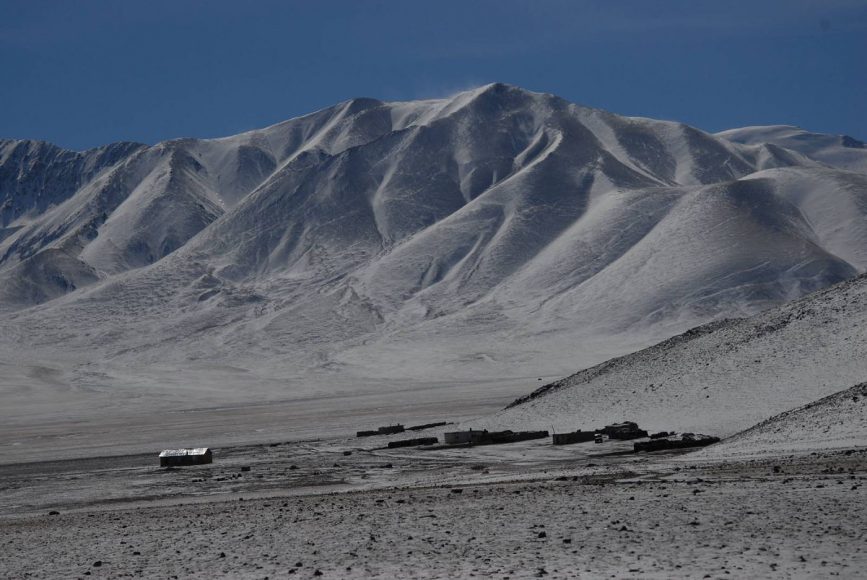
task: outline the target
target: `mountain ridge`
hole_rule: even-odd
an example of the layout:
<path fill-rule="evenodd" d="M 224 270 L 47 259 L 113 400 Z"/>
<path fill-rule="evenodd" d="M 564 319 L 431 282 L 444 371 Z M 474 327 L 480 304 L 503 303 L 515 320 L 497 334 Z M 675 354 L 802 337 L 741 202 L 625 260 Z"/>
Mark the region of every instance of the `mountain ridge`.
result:
<path fill-rule="evenodd" d="M 445 99 L 392 103 L 357 98 L 261 129 L 213 140 L 178 139 L 151 146 L 127 145 L 106 156 L 76 191 L 54 189 L 44 210 L 12 216 L 0 234 L 0 313 L 8 336 L 0 338 L 0 359 L 56 370 L 76 402 L 95 397 L 155 397 L 153 405 L 201 391 L 220 401 L 334 390 L 337 383 L 382 384 L 472 381 L 513 385 L 530 377 L 563 374 L 642 348 L 702 323 L 726 317 L 747 316 L 852 277 L 867 267 L 867 176 L 771 143 L 739 143 L 674 122 L 624 117 L 507 85 L 492 84 Z M 225 364 L 242 372 L 245 379 L 214 377 L 202 369 Z M 19 176 L 18 165 L 0 163 L 0 176 Z M 178 395 L 165 392 L 166 372 L 181 386 Z M 57 387 L 38 377 L 30 387 L 52 393 Z"/>

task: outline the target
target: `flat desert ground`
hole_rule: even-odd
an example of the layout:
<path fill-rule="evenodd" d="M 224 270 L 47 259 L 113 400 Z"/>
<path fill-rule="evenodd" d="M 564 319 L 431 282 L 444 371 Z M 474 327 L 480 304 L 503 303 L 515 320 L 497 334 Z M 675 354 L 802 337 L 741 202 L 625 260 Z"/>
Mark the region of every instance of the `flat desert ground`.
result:
<path fill-rule="evenodd" d="M 867 557 L 867 449 L 836 450 L 775 457 L 723 459 L 683 452 L 631 453 L 631 441 L 552 446 L 549 438 L 505 445 L 444 449 L 385 449 L 390 437 L 338 438 L 215 447 L 213 465 L 160 469 L 154 453 L 0 464 L 0 578 L 301 578 L 528 578 L 864 578 Z M 443 433 L 434 429 L 413 436 Z"/>

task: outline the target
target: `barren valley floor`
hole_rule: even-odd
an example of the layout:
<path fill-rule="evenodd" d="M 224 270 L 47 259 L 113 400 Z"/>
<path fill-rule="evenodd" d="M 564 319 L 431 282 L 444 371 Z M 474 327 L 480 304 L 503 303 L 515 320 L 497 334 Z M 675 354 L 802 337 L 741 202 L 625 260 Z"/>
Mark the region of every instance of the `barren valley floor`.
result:
<path fill-rule="evenodd" d="M 867 563 L 867 452 L 862 450 L 735 461 L 697 461 L 688 454 L 625 454 L 628 443 L 584 444 L 554 448 L 545 441 L 435 451 L 361 448 L 355 439 L 217 449 L 213 465 L 170 470 L 156 468 L 150 455 L 0 466 L 0 543 L 0 577 L 17 578 L 153 577 L 164 578 L 284 578 L 291 577 L 366 578 L 546 577 L 557 578 L 771 578 L 862 577 Z"/>

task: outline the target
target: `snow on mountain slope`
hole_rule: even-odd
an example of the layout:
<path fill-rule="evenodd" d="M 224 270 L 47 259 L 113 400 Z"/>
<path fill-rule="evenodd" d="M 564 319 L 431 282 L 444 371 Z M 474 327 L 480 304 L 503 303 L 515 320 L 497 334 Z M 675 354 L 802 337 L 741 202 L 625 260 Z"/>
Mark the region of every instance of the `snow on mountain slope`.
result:
<path fill-rule="evenodd" d="M 285 163 L 308 151 L 337 152 L 383 136 L 392 126 L 382 113 L 368 115 L 365 111 L 379 102 L 370 100 L 356 100 L 270 127 L 223 139 L 204 140 L 180 139 L 148 148 L 142 145 L 119 144 L 80 154 L 61 150 L 47 143 L 0 141 L 0 177 L 5 211 L 0 246 L 0 273 L 46 250 L 45 262 L 60 249 L 64 259 L 51 266 L 59 278 L 52 292 L 14 293 L 18 289 L 34 286 L 33 280 L 3 284 L 2 293 L 6 305 L 28 305 L 79 287 L 71 281 L 78 269 L 92 269 L 98 274 L 94 280 L 154 263 L 183 245 L 266 180 Z M 7 279 L 30 268 L 17 268 Z M 71 264 L 70 276 L 65 276 L 66 264 Z"/>
<path fill-rule="evenodd" d="M 864 218 L 867 202 L 864 192 L 867 187 L 867 175 L 830 170 L 790 168 L 768 170 L 755 173 L 744 179 L 768 180 L 773 183 L 774 194 L 797 209 L 814 237 L 815 243 L 850 264 L 860 272 L 867 270 L 867 222 Z"/>
<path fill-rule="evenodd" d="M 774 415 L 828 396 L 851 384 L 861 382 L 867 373 L 867 277 L 862 276 L 746 319 L 723 320 L 699 327 L 639 352 L 614 359 L 542 387 L 490 420 L 491 425 L 550 426 L 563 430 L 633 419 L 649 429 L 730 435 Z"/>
<path fill-rule="evenodd" d="M 496 83 L 445 99 L 400 103 L 356 99 L 270 127 L 222 139 L 169 141 L 152 147 L 123 145 L 106 148 L 98 164 L 46 145 L 26 145 L 35 161 L 21 162 L 20 146 L 3 142 L 2 197 L 27 210 L 9 214 L 0 244 L 0 306 L 5 333 L 0 338 L 0 380 L 5 365 L 35 369 L 33 383 L 22 386 L 16 370 L 9 382 L 38 393 L 61 391 L 68 408 L 88 409 L 88 400 L 121 407 L 134 399 L 143 411 L 195 394 L 217 404 L 342 392 L 359 386 L 440 384 L 450 380 L 511 389 L 530 378 L 561 374 L 636 350 L 698 324 L 726 316 L 748 315 L 854 276 L 867 267 L 867 182 L 861 177 L 775 145 L 743 145 L 676 123 L 624 117 Z M 52 168 L 41 188 L 35 186 L 39 166 Z"/>
<path fill-rule="evenodd" d="M 795 409 L 781 413 L 696 454 L 695 459 L 726 457 L 745 457 L 769 454 L 779 455 L 826 449 L 864 447 L 867 443 L 867 383 L 862 383 Z"/>
<path fill-rule="evenodd" d="M 846 135 L 832 135 L 808 132 L 798 127 L 783 125 L 738 128 L 721 132 L 716 135 L 734 143 L 749 145 L 775 145 L 801 154 L 831 166 L 855 172 L 867 173 L 867 146 L 864 142 Z"/>
<path fill-rule="evenodd" d="M 118 143 L 80 153 L 64 150 L 45 142 L 0 139 L 0 235 L 0 239 L 10 234 L 15 227 L 70 197 L 75 191 L 102 171 L 145 146 L 133 143 Z"/>

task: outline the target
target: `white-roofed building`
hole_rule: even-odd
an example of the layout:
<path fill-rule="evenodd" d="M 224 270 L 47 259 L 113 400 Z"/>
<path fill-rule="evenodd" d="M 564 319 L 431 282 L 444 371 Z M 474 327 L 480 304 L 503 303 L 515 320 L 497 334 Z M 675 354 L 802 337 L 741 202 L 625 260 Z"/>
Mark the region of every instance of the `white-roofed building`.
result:
<path fill-rule="evenodd" d="M 212 451 L 208 448 L 192 448 L 188 449 L 170 449 L 162 451 L 159 455 L 160 463 L 160 467 L 177 466 L 207 464 L 212 463 L 213 457 Z"/>

